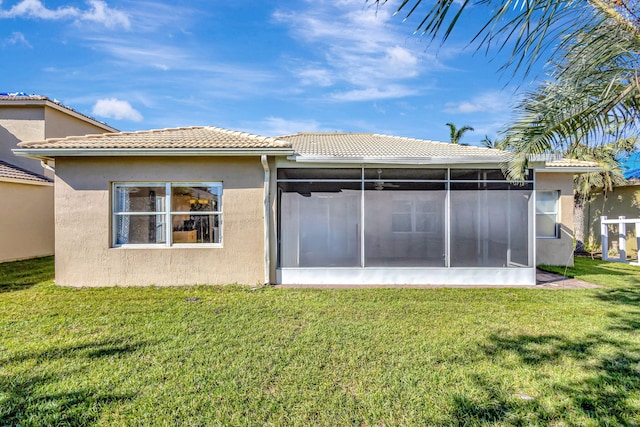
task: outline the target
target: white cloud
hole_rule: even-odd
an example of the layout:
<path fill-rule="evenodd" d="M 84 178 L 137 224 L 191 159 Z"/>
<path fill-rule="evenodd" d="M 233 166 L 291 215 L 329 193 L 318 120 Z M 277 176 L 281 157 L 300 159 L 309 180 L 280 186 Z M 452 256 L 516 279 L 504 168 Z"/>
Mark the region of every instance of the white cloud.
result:
<path fill-rule="evenodd" d="M 3 40 L 0 44 L 4 46 L 13 45 L 22 45 L 30 48 L 32 47 L 30 43 L 28 42 L 23 33 L 19 32 L 13 32 L 10 36 Z"/>
<path fill-rule="evenodd" d="M 419 90 L 397 90 L 401 82 L 417 77 L 425 71 L 444 68 L 436 58 L 425 53 L 423 44 L 406 36 L 406 29 L 397 27 L 391 20 L 394 4 L 386 4 L 382 7 L 371 6 L 360 0 L 317 0 L 305 3 L 305 8 L 298 10 L 278 10 L 272 15 L 275 21 L 288 27 L 293 39 L 304 44 L 312 60 L 294 59 L 293 72 L 303 86 L 315 85 L 321 87 L 336 86 L 343 95 L 332 95 L 331 99 L 343 101 L 400 97 L 415 93 Z"/>
<path fill-rule="evenodd" d="M 0 18 L 23 18 L 49 20 L 53 20 L 74 19 L 78 21 L 87 21 L 102 24 L 109 28 L 121 27 L 126 28 L 130 28 L 130 23 L 128 15 L 123 12 L 110 8 L 107 3 L 101 0 L 88 0 L 89 9 L 82 10 L 72 6 L 61 6 L 55 9 L 49 9 L 43 4 L 41 0 L 22 0 L 8 9 L 0 9 Z"/>
<path fill-rule="evenodd" d="M 121 11 L 109 8 L 105 1 L 97 0 L 89 0 L 88 4 L 92 7 L 88 10 L 81 13 L 80 19 L 101 24 L 108 28 L 115 28 L 120 27 L 128 29 L 131 26 L 128 15 Z"/>
<path fill-rule="evenodd" d="M 511 103 L 510 96 L 502 92 L 488 92 L 474 97 L 470 99 L 457 102 L 447 102 L 443 111 L 447 113 L 457 114 L 480 113 L 489 113 L 502 112 L 510 109 Z"/>
<path fill-rule="evenodd" d="M 351 91 L 332 93 L 331 98 L 338 101 L 367 101 L 384 99 L 401 98 L 414 95 L 416 94 L 416 90 L 411 88 L 400 85 L 392 85 L 384 87 L 370 87 L 361 89 L 349 90 Z"/>
<path fill-rule="evenodd" d="M 32 18 L 50 20 L 54 20 L 77 17 L 79 13 L 78 9 L 70 6 L 60 7 L 56 9 L 47 9 L 40 0 L 23 0 L 6 10 L 0 11 L 0 17 L 10 18 L 19 17 Z"/>
<path fill-rule="evenodd" d="M 330 86 L 334 83 L 334 79 L 328 69 L 318 68 L 312 68 L 302 69 L 297 72 L 297 75 L 303 85 L 314 85 L 322 87 L 326 87 Z"/>
<path fill-rule="evenodd" d="M 128 120 L 136 122 L 139 122 L 143 120 L 143 116 L 126 101 L 115 99 L 117 98 L 110 98 L 106 99 L 101 99 L 96 102 L 92 110 L 92 114 L 96 116 L 115 119 L 116 120 Z"/>

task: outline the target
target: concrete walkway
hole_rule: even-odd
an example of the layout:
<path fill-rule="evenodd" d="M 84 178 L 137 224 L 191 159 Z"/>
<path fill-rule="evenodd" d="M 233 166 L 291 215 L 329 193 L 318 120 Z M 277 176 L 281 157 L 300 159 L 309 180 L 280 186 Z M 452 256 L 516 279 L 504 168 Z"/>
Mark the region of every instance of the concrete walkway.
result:
<path fill-rule="evenodd" d="M 558 274 L 544 271 L 537 269 L 536 280 L 537 283 L 535 288 L 550 289 L 577 289 L 596 288 L 600 288 L 600 286 Z"/>

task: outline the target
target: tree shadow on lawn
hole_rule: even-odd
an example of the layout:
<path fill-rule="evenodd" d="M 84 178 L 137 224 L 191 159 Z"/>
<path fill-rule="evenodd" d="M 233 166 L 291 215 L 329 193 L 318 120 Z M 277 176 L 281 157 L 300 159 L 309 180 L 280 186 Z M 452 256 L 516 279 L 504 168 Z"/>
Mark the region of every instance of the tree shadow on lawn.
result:
<path fill-rule="evenodd" d="M 2 382 L 3 393 L 2 406 L 0 410 L 0 424 L 5 425 L 37 425 L 48 426 L 53 425 L 76 426 L 83 426 L 97 422 L 103 408 L 115 403 L 132 400 L 135 396 L 131 394 L 117 394 L 89 388 L 80 388 L 70 391 L 43 391 L 51 389 L 53 385 L 71 372 L 61 372 L 57 375 L 33 376 L 27 376 Z"/>
<path fill-rule="evenodd" d="M 534 375 L 546 375 L 547 368 L 566 363 L 576 366 L 580 376 L 570 380 L 549 377 L 548 387 L 540 390 L 541 396 L 533 396 L 532 401 L 517 395 L 519 391 L 494 382 L 489 378 L 478 375 L 472 380 L 488 399 L 474 399 L 458 395 L 453 398 L 454 415 L 459 423 L 471 425 L 496 422 L 520 425 L 533 424 L 566 423 L 570 425 L 580 425 L 592 423 L 600 425 L 637 425 L 640 421 L 640 411 L 637 403 L 640 392 L 640 344 L 637 338 L 637 332 L 640 327 L 640 312 L 636 307 L 640 297 L 635 289 L 602 290 L 594 296 L 599 300 L 616 304 L 628 304 L 631 310 L 620 310 L 620 307 L 609 313 L 607 323 L 600 332 L 575 338 L 552 334 L 540 335 L 514 335 L 494 334 L 477 350 L 496 363 L 516 359 L 520 364 L 536 369 Z M 542 400 L 552 403 L 542 404 Z"/>
<path fill-rule="evenodd" d="M 564 421 L 570 424 L 590 422 L 611 425 L 636 425 L 640 417 L 637 406 L 627 400 L 630 394 L 637 395 L 640 391 L 640 376 L 637 367 L 640 362 L 640 348 L 623 341 L 608 340 L 595 336 L 572 340 L 556 335 L 533 336 L 523 335 L 508 337 L 493 335 L 488 344 L 481 349 L 486 355 L 498 361 L 509 353 L 515 354 L 523 365 L 539 367 L 544 370 L 545 365 L 551 366 L 563 360 L 572 359 L 580 365 L 586 377 L 565 382 L 551 379 L 547 389 L 539 391 L 547 396 L 533 396 L 519 395 L 519 390 L 512 390 L 477 374 L 472 380 L 487 398 L 479 400 L 460 395 L 453 397 L 454 410 L 453 415 L 458 423 L 471 425 L 495 422 L 505 422 L 518 425 L 533 424 L 545 424 Z M 598 349 L 603 345 L 614 346 L 614 351 L 605 356 L 599 354 Z M 545 397 L 557 406 L 543 405 L 539 402 Z"/>
<path fill-rule="evenodd" d="M 124 339 L 110 339 L 62 347 L 52 347 L 45 350 L 26 353 L 19 353 L 15 355 L 4 359 L 0 359 L 0 365 L 11 363 L 20 363 L 29 360 L 40 360 L 47 361 L 64 358 L 77 358 L 81 357 L 90 358 L 99 358 L 112 356 L 134 352 L 141 348 L 158 342 L 145 341 L 129 342 Z"/>
<path fill-rule="evenodd" d="M 75 387 L 67 383 L 75 377 L 80 380 L 85 376 L 94 375 L 94 372 L 82 372 L 82 368 L 58 370 L 52 368 L 50 372 L 43 373 L 36 370 L 25 370 L 12 376 L 0 376 L 0 425 L 52 425 L 81 426 L 97 422 L 103 409 L 113 404 L 134 399 L 136 395 L 129 393 L 114 393 L 105 388 Z M 13 363 L 22 363 L 32 360 L 37 364 L 57 359 L 69 359 L 64 367 L 75 366 L 74 359 L 95 359 L 122 355 L 134 352 L 143 347 L 148 346 L 149 342 L 130 342 L 123 340 L 106 340 L 90 343 L 51 348 L 42 351 L 16 355 L 0 361 L 0 365 L 7 366 Z"/>
<path fill-rule="evenodd" d="M 54 257 L 45 257 L 41 258 L 4 263 L 0 263 L 0 293 L 17 291 L 27 289 L 39 283 L 54 280 Z"/>

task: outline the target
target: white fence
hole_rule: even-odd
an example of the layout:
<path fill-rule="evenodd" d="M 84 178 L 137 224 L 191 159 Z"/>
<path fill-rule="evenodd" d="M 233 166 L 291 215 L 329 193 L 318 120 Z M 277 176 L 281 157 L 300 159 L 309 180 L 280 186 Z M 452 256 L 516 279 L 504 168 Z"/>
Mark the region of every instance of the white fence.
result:
<path fill-rule="evenodd" d="M 640 218 L 632 219 L 628 219 L 624 216 L 621 216 L 617 219 L 610 219 L 606 216 L 600 216 L 601 230 L 602 259 L 606 261 L 621 262 L 626 262 L 627 251 L 626 250 L 626 238 L 627 224 L 635 224 L 637 247 L 640 252 L 640 233 L 637 232 L 640 230 Z M 618 248 L 619 254 L 618 258 L 609 258 L 608 254 L 609 242 L 609 236 L 608 225 L 618 225 Z"/>

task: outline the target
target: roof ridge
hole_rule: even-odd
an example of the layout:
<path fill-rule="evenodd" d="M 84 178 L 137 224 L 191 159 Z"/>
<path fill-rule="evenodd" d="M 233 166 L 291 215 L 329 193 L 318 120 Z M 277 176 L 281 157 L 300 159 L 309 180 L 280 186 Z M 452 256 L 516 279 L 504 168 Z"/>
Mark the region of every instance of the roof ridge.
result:
<path fill-rule="evenodd" d="M 26 141 L 22 141 L 16 145 L 20 147 L 27 147 L 47 143 L 79 140 L 88 139 L 95 139 L 103 137 L 122 137 L 130 135 L 134 135 L 158 133 L 168 131 L 174 131 L 196 129 L 201 129 L 206 127 L 204 126 L 193 126 L 191 127 L 178 127 L 174 128 L 152 129 L 132 131 L 109 132 L 81 135 L 73 135 L 65 137 L 49 138 L 40 140 Z"/>
<path fill-rule="evenodd" d="M 260 140 L 266 142 L 270 142 L 288 144 L 288 143 L 279 139 L 281 137 L 272 137 L 260 135 L 255 134 L 241 131 L 232 130 L 215 126 L 204 126 L 205 129 L 210 129 L 227 133 L 231 135 L 248 137 Z"/>
<path fill-rule="evenodd" d="M 355 132 L 333 131 L 329 131 L 325 132 L 320 131 L 316 132 L 300 132 L 292 134 L 282 135 L 275 138 L 283 138 L 299 136 L 304 135 L 376 135 L 371 132 Z"/>
<path fill-rule="evenodd" d="M 473 145 L 459 144 L 453 144 L 449 142 L 423 139 L 400 136 L 381 134 L 374 133 L 374 136 L 389 138 L 400 139 L 411 141 L 422 142 L 426 142 L 438 144 L 451 145 L 458 145 L 464 147 L 484 150 L 488 150 L 505 151 L 503 150 L 485 147 Z"/>
<path fill-rule="evenodd" d="M 374 133 L 373 136 L 388 138 L 398 139 L 410 141 L 421 142 L 427 142 L 441 144 L 449 144 L 449 143 L 442 141 L 431 140 L 416 138 L 400 136 L 398 136 L 383 134 Z"/>
<path fill-rule="evenodd" d="M 60 138 L 52 138 L 36 141 L 23 141 L 17 145 L 23 149 L 55 149 L 61 147 L 91 149 L 119 149 L 134 148 L 138 149 L 153 148 L 252 148 L 291 149 L 290 141 L 212 126 L 190 126 L 159 129 L 142 130 L 112 133 L 77 135 Z"/>

